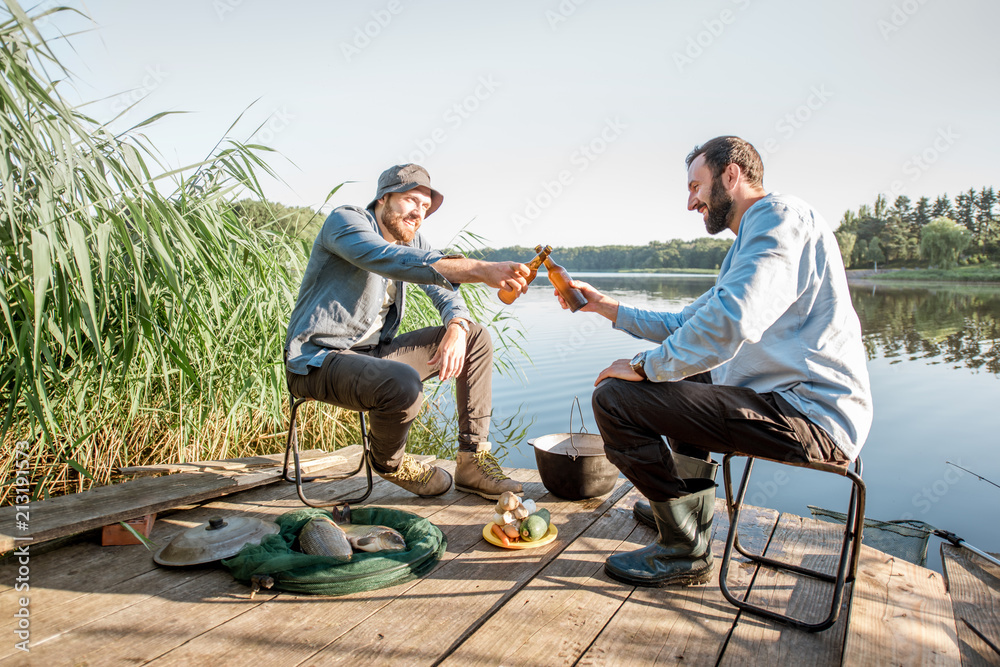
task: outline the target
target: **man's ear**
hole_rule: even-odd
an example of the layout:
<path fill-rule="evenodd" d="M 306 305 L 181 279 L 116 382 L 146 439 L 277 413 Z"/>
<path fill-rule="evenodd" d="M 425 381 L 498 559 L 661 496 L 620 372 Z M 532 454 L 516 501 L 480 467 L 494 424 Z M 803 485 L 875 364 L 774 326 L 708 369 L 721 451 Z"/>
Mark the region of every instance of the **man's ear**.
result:
<path fill-rule="evenodd" d="M 724 169 L 722 174 L 724 187 L 728 190 L 733 190 L 736 185 L 740 182 L 742 175 L 742 171 L 739 165 L 735 163 L 729 163 Z"/>

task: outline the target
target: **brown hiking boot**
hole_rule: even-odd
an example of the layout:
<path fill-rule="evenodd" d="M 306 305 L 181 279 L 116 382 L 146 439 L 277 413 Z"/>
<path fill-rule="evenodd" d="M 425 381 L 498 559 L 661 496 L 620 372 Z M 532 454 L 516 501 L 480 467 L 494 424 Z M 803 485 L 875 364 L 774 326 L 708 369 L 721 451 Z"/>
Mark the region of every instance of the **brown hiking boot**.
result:
<path fill-rule="evenodd" d="M 450 489 L 452 484 L 452 477 L 447 471 L 435 466 L 429 466 L 419 462 L 406 453 L 396 471 L 392 473 L 383 473 L 376 470 L 377 474 L 384 479 L 404 489 L 422 497 L 429 497 L 442 495 Z"/>
<path fill-rule="evenodd" d="M 508 477 L 503 473 L 497 460 L 490 452 L 490 443 L 479 443 L 477 452 L 458 451 L 456 457 L 455 486 L 456 490 L 477 494 L 487 499 L 498 500 L 501 494 L 507 491 L 522 493 L 522 484 Z"/>

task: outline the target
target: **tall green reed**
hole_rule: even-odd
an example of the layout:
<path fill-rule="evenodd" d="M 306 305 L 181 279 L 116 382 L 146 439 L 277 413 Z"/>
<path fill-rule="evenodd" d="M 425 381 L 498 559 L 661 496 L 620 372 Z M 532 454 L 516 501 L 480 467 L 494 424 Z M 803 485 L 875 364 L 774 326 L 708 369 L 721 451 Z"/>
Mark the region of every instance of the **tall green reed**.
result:
<path fill-rule="evenodd" d="M 282 354 L 285 331 L 310 243 L 284 234 L 283 224 L 257 225 L 241 214 L 240 196 L 264 199 L 257 173 L 274 174 L 260 156 L 267 148 L 226 138 L 204 162 L 173 170 L 157 162 L 157 151 L 138 130 L 167 114 L 158 114 L 117 135 L 64 100 L 49 71 L 68 76 L 17 0 L 5 0 L 0 17 L 0 235 L 4 253 L 0 271 L 0 392 L 3 398 L 0 477 L 11 477 L 13 442 L 28 441 L 36 496 L 67 492 L 110 481 L 115 467 L 140 463 L 219 458 L 278 450 L 283 444 L 286 393 Z M 330 449 L 357 440 L 357 427 L 350 413 L 320 404 L 303 415 L 303 445 Z M 416 450 L 448 449 L 448 421 L 433 400 L 410 438 Z M 489 309 L 484 290 L 462 288 L 477 317 L 490 323 L 503 348 L 517 349 L 515 330 L 508 330 L 503 315 Z M 440 322 L 431 306 L 417 298 L 409 310 L 407 327 Z"/>
<path fill-rule="evenodd" d="M 285 324 L 298 287 L 292 276 L 304 258 L 299 242 L 244 223 L 230 205 L 237 192 L 262 195 L 256 173 L 271 173 L 258 154 L 266 148 L 225 139 L 205 162 L 172 171 L 157 162 L 155 151 L 137 130 L 163 115 L 157 115 L 119 136 L 67 103 L 42 67 L 66 74 L 28 16 L 14 0 L 5 0 L 7 16 L 0 15 L 0 237 L 3 247 L 0 354 L 0 384 L 4 397 L 3 443 L 26 439 L 31 444 L 37 487 L 44 493 L 74 479 L 82 487 L 85 478 L 107 481 L 113 466 L 167 455 L 181 460 L 225 455 L 234 441 L 247 444 L 281 430 L 284 377 L 281 361 Z M 10 474 L 9 460 L 0 472 Z"/>

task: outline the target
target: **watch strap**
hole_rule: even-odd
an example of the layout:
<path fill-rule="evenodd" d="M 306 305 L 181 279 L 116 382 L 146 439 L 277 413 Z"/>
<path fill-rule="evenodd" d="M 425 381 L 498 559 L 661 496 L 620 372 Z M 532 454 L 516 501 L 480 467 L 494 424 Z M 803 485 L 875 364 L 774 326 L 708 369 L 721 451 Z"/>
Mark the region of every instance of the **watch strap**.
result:
<path fill-rule="evenodd" d="M 644 368 L 645 359 L 641 352 L 633 357 L 629 364 L 632 370 L 644 380 L 648 380 L 648 376 Z"/>

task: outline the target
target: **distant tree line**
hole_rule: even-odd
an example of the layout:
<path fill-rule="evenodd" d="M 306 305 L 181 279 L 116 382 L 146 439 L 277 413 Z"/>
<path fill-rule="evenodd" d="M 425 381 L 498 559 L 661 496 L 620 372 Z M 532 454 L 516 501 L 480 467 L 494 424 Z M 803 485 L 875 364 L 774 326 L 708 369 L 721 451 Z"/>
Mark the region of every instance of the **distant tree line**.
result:
<path fill-rule="evenodd" d="M 304 207 L 289 207 L 279 203 L 248 198 L 237 201 L 233 206 L 233 211 L 241 219 L 258 229 L 266 229 L 302 239 L 312 241 L 318 233 L 326 217 L 323 213 Z"/>
<path fill-rule="evenodd" d="M 934 198 L 922 197 L 915 202 L 901 194 L 890 204 L 886 196 L 879 194 L 873 205 L 862 205 L 856 211 L 846 210 L 835 232 L 846 266 L 857 268 L 884 266 L 930 266 L 949 268 L 958 264 L 973 264 L 1000 259 L 1000 214 L 997 194 L 993 187 L 984 186 L 978 192 L 972 188 L 957 195 L 953 202 L 946 193 Z M 620 245 L 556 247 L 552 256 L 569 271 L 606 271 L 672 269 L 718 269 L 732 244 L 732 239 L 702 237 L 692 240 L 652 241 L 645 245 Z M 311 242 L 327 216 L 312 209 L 246 199 L 236 203 L 236 213 L 258 227 L 265 227 Z M 527 262 L 535 253 L 532 247 L 508 246 L 475 250 L 474 256 L 490 261 L 514 259 Z"/>
<path fill-rule="evenodd" d="M 901 195 L 890 205 L 887 198 L 880 194 L 872 205 L 862 205 L 858 210 L 845 212 L 835 233 L 846 265 L 850 267 L 869 267 L 878 265 L 911 266 L 920 263 L 947 269 L 958 264 L 974 264 L 1000 258 L 1000 218 L 996 214 L 997 195 L 993 187 L 984 187 L 979 191 L 971 189 L 956 196 L 954 202 L 944 193 L 933 200 L 923 196 L 914 204 L 908 196 Z"/>
<path fill-rule="evenodd" d="M 683 268 L 718 269 L 732 244 L 732 239 L 720 239 L 704 237 L 688 241 L 676 239 L 668 241 L 653 241 L 645 245 L 618 245 L 563 247 L 554 247 L 552 257 L 568 271 L 607 271 L 645 269 L 676 269 Z M 488 248 L 476 252 L 474 256 L 489 261 L 514 260 L 527 261 L 536 254 L 533 248 L 518 246 L 509 246 L 494 249 Z"/>

